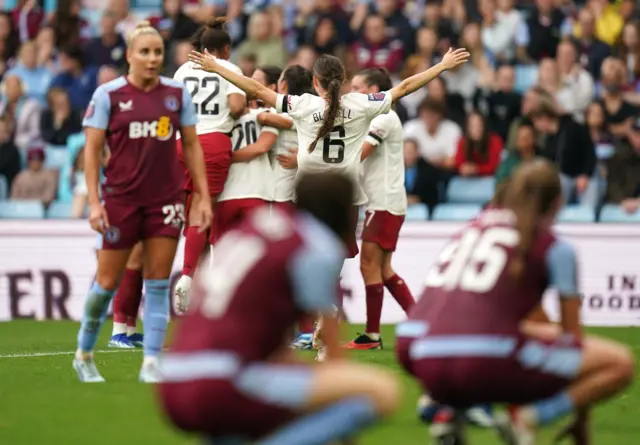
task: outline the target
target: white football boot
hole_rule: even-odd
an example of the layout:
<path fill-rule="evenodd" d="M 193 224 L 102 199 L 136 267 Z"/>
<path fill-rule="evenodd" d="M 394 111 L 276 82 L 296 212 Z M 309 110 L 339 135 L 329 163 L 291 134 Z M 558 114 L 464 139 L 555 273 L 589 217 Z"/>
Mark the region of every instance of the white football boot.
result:
<path fill-rule="evenodd" d="M 73 367 L 77 374 L 78 378 L 81 382 L 92 383 L 98 383 L 105 382 L 105 379 L 101 375 L 98 370 L 93 359 L 94 358 L 80 359 L 73 359 Z"/>
<path fill-rule="evenodd" d="M 189 306 L 191 289 L 192 282 L 192 278 L 186 275 L 182 275 L 178 281 L 175 290 L 175 309 L 178 314 L 185 314 L 187 311 Z"/>

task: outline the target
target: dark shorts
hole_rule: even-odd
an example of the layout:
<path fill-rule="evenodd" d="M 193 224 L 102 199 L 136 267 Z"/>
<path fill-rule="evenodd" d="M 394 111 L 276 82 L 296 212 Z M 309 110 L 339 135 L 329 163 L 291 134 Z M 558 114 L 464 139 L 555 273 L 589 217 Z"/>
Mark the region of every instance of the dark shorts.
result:
<path fill-rule="evenodd" d="M 362 236 L 363 242 L 371 242 L 377 244 L 382 250 L 390 252 L 395 251 L 399 237 L 399 233 L 405 218 L 405 215 L 395 215 L 385 211 L 367 211 L 365 215 L 364 226 Z"/>
<path fill-rule="evenodd" d="M 214 221 L 212 231 L 212 236 L 209 243 L 213 244 L 223 235 L 242 221 L 252 211 L 257 208 L 267 205 L 269 202 L 262 199 L 252 198 L 236 199 L 221 201 L 216 204 L 216 210 L 214 216 Z"/>
<path fill-rule="evenodd" d="M 552 396 L 566 388 L 577 375 L 581 361 L 581 350 L 578 342 L 547 342 L 527 337 L 518 332 L 510 336 L 476 335 L 427 336 L 422 338 L 399 338 L 396 347 L 397 356 L 407 371 L 413 375 L 436 402 L 457 407 L 465 407 L 485 403 L 525 404 Z"/>
<path fill-rule="evenodd" d="M 356 232 L 359 215 L 359 207 L 355 205 L 352 209 L 351 218 L 351 222 L 353 230 L 350 231 L 349 237 L 347 240 L 347 248 L 348 252 L 347 254 L 347 258 L 355 258 L 359 252 L 359 248 L 357 243 L 357 239 Z"/>
<path fill-rule="evenodd" d="M 199 135 L 198 138 L 202 147 L 206 170 L 209 192 L 212 197 L 217 197 L 222 191 L 227 178 L 231 163 L 232 150 L 230 137 L 226 134 L 217 132 Z M 180 162 L 184 170 L 187 179 L 184 189 L 188 192 L 194 192 L 194 185 L 184 160 L 183 151 L 181 140 L 177 140 L 177 148 Z"/>
<path fill-rule="evenodd" d="M 132 248 L 138 241 L 156 237 L 169 237 L 178 239 L 185 221 L 184 192 L 179 192 L 172 198 L 168 199 L 161 204 L 144 206 L 134 205 L 114 199 L 105 198 L 103 204 L 106 211 L 110 227 L 106 229 L 103 235 L 102 249 L 109 250 L 116 250 Z"/>
<path fill-rule="evenodd" d="M 169 374 L 164 367 L 167 361 L 166 356 L 163 360 L 163 373 L 165 380 L 159 387 L 162 405 L 170 420 L 183 431 L 221 438 L 235 437 L 251 441 L 261 438 L 295 419 L 302 410 L 312 388 L 313 376 L 310 366 L 300 365 L 285 365 L 258 363 L 238 368 L 229 375 L 223 375 L 215 364 L 211 364 L 211 378 L 207 374 L 207 365 L 192 366 L 187 363 L 180 366 L 178 373 L 186 371 L 188 375 L 184 379 L 178 374 Z"/>

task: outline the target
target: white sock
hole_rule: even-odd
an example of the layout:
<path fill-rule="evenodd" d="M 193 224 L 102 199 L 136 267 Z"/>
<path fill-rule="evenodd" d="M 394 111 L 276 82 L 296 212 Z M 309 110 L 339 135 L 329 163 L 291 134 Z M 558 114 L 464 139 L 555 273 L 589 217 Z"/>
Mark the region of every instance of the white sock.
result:
<path fill-rule="evenodd" d="M 126 328 L 126 332 L 127 336 L 131 336 L 137 333 L 137 327 L 135 326 L 127 326 Z"/>
<path fill-rule="evenodd" d="M 380 340 L 380 333 L 369 333 L 367 332 L 366 334 L 371 340 L 378 341 Z"/>
<path fill-rule="evenodd" d="M 113 324 L 113 328 L 112 335 L 125 334 L 127 333 L 127 327 L 126 323 L 120 323 L 114 322 Z"/>
<path fill-rule="evenodd" d="M 158 357 L 156 356 L 145 356 L 143 360 L 143 367 L 150 365 L 157 365 L 158 363 Z"/>

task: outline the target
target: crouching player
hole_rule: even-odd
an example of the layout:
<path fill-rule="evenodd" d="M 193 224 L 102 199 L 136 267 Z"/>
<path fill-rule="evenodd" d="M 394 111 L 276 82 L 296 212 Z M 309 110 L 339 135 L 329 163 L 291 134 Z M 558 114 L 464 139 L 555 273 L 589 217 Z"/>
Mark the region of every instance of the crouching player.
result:
<path fill-rule="evenodd" d="M 579 320 L 580 299 L 577 287 L 576 257 L 573 247 L 552 235 L 551 226 L 562 204 L 560 179 L 557 170 L 547 161 L 536 161 L 520 168 L 513 177 L 500 209 L 487 210 L 447 244 L 428 273 L 423 296 L 410 312 L 408 320 L 397 327 L 397 353 L 406 370 L 416 377 L 436 401 L 457 408 L 463 408 L 482 403 L 511 403 L 510 417 L 501 430 L 510 444 L 533 445 L 535 430 L 573 412 L 579 414 L 571 430 L 577 444 L 587 444 L 586 411 L 590 406 L 622 391 L 633 379 L 634 361 L 627 347 L 608 340 L 582 336 Z M 558 291 L 561 304 L 561 329 L 527 320 L 528 315 L 539 305 L 548 284 Z M 456 425 L 443 415 L 432 432 L 441 438 L 441 443 L 461 443 Z"/>
<path fill-rule="evenodd" d="M 335 302 L 337 282 L 344 258 L 349 234 L 353 187 L 349 179 L 336 173 L 306 174 L 297 185 L 297 212 L 289 213 L 264 207 L 257 209 L 218 242 L 211 272 L 203 277 L 204 290 L 194 285 L 193 304 L 177 331 L 172 350 L 160 362 L 164 380 L 160 392 L 165 411 L 176 426 L 183 430 L 204 435 L 214 443 L 251 443 L 284 445 L 323 444 L 341 441 L 395 410 L 398 400 L 398 385 L 393 375 L 374 367 L 339 360 L 316 366 L 298 361 L 285 342 L 302 313 L 328 312 Z M 324 334 L 329 356 L 341 355 L 336 319 L 326 318 Z"/>

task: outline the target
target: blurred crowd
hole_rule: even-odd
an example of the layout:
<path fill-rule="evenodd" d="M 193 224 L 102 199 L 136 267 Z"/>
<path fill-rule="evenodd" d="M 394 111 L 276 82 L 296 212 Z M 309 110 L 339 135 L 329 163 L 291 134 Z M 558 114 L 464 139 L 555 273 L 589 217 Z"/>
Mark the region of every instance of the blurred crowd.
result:
<path fill-rule="evenodd" d="M 472 62 L 446 74 L 396 105 L 405 127 L 405 184 L 410 203 L 422 202 L 432 209 L 446 198 L 446 185 L 453 176 L 494 177 L 497 187 L 505 183 L 517 165 L 539 156 L 551 159 L 560 169 L 566 201 L 596 208 L 604 203 L 620 204 L 629 214 L 637 211 L 640 201 L 640 25 L 634 0 L 589 0 L 584 5 L 565 0 L 458 0 L 138 0 L 64 0 L 52 1 L 20 0 L 0 16 L 0 180 L 3 176 L 8 199 L 39 200 L 47 205 L 55 200 L 83 202 L 81 119 L 95 88 L 126 71 L 125 38 L 139 20 L 147 17 L 167 41 L 166 75 L 171 76 L 186 59 L 192 47 L 188 40 L 200 24 L 217 15 L 227 15 L 234 44 L 232 59 L 249 76 L 257 66 L 297 63 L 310 69 L 319 53 L 340 56 L 351 75 L 364 68 L 385 67 L 397 82 L 436 63 L 449 47 L 465 47 L 472 53 Z M 75 204 L 72 216 L 81 217 L 84 206 Z"/>

